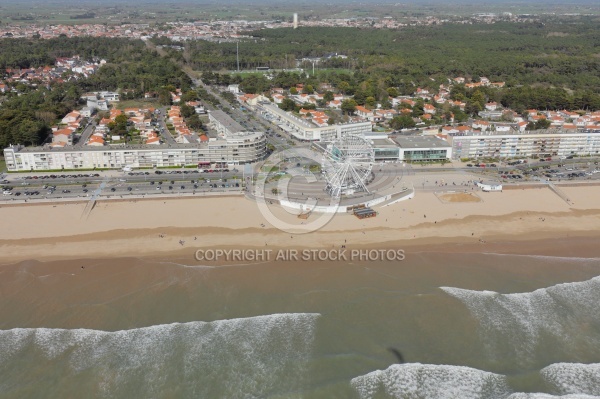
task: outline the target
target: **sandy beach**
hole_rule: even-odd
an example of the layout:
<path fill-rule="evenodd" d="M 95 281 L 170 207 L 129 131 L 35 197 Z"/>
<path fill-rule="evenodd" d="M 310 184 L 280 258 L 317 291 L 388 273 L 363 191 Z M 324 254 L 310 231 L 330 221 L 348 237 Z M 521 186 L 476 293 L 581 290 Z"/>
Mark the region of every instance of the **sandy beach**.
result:
<path fill-rule="evenodd" d="M 88 217 L 82 218 L 85 203 L 4 206 L 0 207 L 0 245 L 3 263 L 29 259 L 44 260 L 109 257 L 165 255 L 169 253 L 192 254 L 198 248 L 246 247 L 263 248 L 329 248 L 342 246 L 391 246 L 395 247 L 452 243 L 488 245 L 493 242 L 597 235 L 600 227 L 600 186 L 566 187 L 561 189 L 570 199 L 570 205 L 547 188 L 515 190 L 506 190 L 500 193 L 476 193 L 482 201 L 456 202 L 441 201 L 439 192 L 417 191 L 416 198 L 378 209 L 379 215 L 374 218 L 360 220 L 351 215 L 339 214 L 317 232 L 291 235 L 272 227 L 260 213 L 255 202 L 240 197 L 159 200 L 100 201 Z M 281 220 L 294 224 L 304 223 L 295 216 L 278 207 L 272 207 L 274 214 Z"/>

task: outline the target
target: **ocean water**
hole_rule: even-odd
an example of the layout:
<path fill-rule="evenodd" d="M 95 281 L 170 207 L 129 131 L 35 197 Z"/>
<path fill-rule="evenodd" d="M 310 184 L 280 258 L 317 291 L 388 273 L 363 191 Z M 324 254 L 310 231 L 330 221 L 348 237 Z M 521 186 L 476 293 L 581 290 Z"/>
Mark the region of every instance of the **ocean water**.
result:
<path fill-rule="evenodd" d="M 549 398 L 600 398 L 600 259 L 588 258 L 459 253 L 409 252 L 403 262 L 291 262 L 219 265 L 201 264 L 190 259 L 147 259 L 85 260 L 45 263 L 32 261 L 0 266 L 0 398 L 361 398 L 443 398 L 542 399 Z M 406 363 L 400 365 L 394 351 L 400 352 Z"/>

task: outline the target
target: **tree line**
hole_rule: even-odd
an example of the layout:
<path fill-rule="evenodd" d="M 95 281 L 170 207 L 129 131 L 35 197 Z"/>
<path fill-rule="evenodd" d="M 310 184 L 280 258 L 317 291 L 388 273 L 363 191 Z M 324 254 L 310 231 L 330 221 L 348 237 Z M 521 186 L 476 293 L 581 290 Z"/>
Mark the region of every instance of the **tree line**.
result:
<path fill-rule="evenodd" d="M 295 29 L 265 29 L 245 33 L 253 38 L 240 41 L 239 45 L 240 65 L 242 69 L 251 69 L 257 66 L 269 66 L 275 69 L 290 69 L 295 67 L 295 60 L 307 57 L 323 57 L 329 54 L 342 54 L 348 58 L 331 57 L 322 59 L 317 66 L 321 68 L 341 68 L 370 74 L 389 81 L 394 87 L 429 86 L 446 82 L 447 77 L 463 76 L 476 79 L 483 75 L 494 81 L 505 81 L 507 86 L 536 85 L 600 91 L 600 60 L 597 56 L 597 49 L 600 44 L 600 23 L 593 17 L 580 16 L 576 18 L 548 19 L 541 23 L 519 23 L 503 22 L 492 24 L 447 24 L 436 26 L 419 26 L 400 29 L 369 29 L 334 27 L 316 27 Z M 194 68 L 204 70 L 236 70 L 236 42 L 223 42 L 191 41 L 185 43 L 186 51 L 182 56 Z"/>

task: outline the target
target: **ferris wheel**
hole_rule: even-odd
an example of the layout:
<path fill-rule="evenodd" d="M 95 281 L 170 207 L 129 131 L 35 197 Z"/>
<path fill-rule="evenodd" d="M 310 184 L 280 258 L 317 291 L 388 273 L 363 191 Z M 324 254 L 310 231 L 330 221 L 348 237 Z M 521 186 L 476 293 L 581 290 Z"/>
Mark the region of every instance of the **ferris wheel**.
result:
<path fill-rule="evenodd" d="M 356 135 L 345 135 L 340 139 L 328 144 L 324 152 L 323 159 L 323 167 L 327 183 L 326 190 L 334 197 L 338 197 L 343 194 L 351 194 L 357 191 L 364 191 L 368 192 L 366 185 L 371 173 L 374 162 L 374 150 L 368 141 L 363 137 Z"/>

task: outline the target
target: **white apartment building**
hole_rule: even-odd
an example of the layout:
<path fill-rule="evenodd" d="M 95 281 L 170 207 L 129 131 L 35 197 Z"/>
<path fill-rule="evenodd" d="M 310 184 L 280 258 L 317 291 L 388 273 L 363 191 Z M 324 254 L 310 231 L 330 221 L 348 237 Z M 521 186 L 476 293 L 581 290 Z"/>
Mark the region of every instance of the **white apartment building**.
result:
<path fill-rule="evenodd" d="M 272 118 L 273 122 L 276 123 L 283 129 L 298 139 L 305 141 L 332 141 L 345 135 L 351 134 L 358 135 L 364 135 L 372 131 L 372 126 L 371 122 L 364 122 L 340 124 L 319 127 L 309 122 L 282 110 L 276 105 L 268 103 L 262 103 L 257 106 L 257 111 Z"/>
<path fill-rule="evenodd" d="M 13 171 L 77 169 L 137 167 L 160 167 L 193 166 L 215 163 L 234 165 L 256 162 L 266 157 L 266 138 L 264 132 L 248 132 L 221 110 L 210 113 L 209 119 L 219 134 L 200 144 L 159 144 L 125 146 L 121 145 L 92 147 L 88 146 L 66 146 L 62 148 L 38 147 L 25 147 L 13 144 L 4 150 L 7 169 Z"/>
<path fill-rule="evenodd" d="M 10 146 L 4 149 L 4 154 L 8 171 L 54 170 L 69 169 L 121 168 L 125 166 L 140 167 L 162 167 L 193 166 L 210 163 L 225 163 L 231 165 L 244 164 L 258 161 L 264 158 L 266 154 L 266 141 L 263 133 L 250 133 L 229 139 L 214 139 L 207 143 L 195 144 L 123 146 L 77 147 L 71 146 L 62 148 Z"/>
<path fill-rule="evenodd" d="M 485 134 L 474 134 L 452 137 L 453 158 L 476 158 L 480 157 L 503 158 L 540 156 L 541 157 L 550 157 L 554 156 L 565 157 L 571 155 L 600 155 L 600 132 L 566 132 L 559 130 L 547 130 L 545 131 L 535 131 L 519 133 L 515 132 L 508 133 L 504 132 L 492 132 Z"/>

